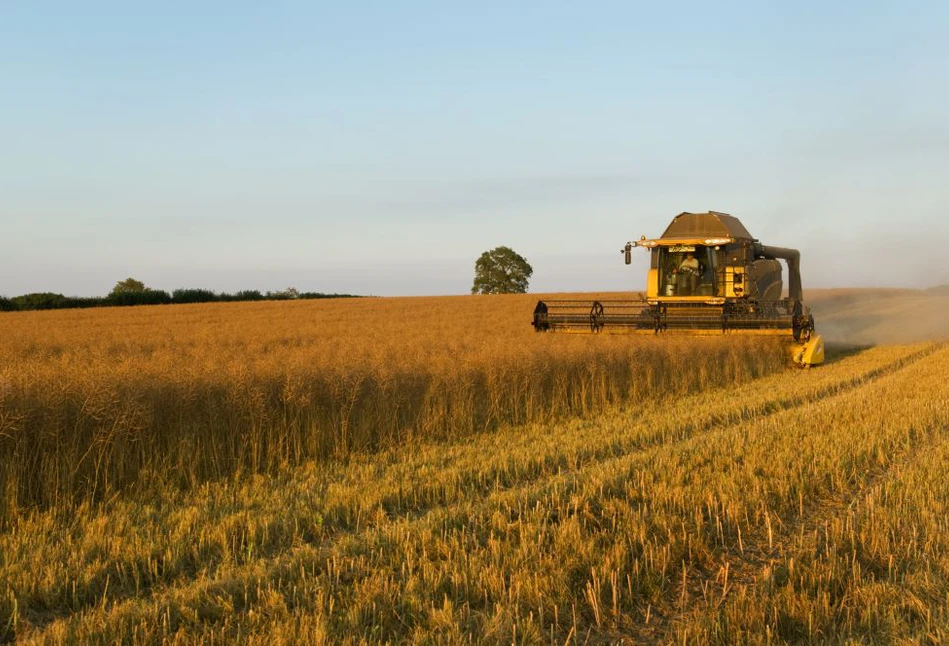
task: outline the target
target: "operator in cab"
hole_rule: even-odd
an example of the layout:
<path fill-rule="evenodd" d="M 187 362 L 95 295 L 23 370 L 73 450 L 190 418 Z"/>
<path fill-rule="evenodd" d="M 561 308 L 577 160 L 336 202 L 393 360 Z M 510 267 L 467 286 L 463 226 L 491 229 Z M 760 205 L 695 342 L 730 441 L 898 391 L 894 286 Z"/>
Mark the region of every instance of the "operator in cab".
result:
<path fill-rule="evenodd" d="M 696 291 L 700 270 L 700 265 L 698 260 L 692 252 L 689 252 L 679 266 L 678 271 L 682 281 L 682 290 L 685 295 L 694 295 Z"/>

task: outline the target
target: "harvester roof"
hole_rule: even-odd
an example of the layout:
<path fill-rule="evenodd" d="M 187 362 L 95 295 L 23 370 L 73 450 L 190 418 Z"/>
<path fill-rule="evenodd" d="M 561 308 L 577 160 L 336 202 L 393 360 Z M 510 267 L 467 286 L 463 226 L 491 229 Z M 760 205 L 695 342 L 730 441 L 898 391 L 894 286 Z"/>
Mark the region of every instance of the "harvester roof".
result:
<path fill-rule="evenodd" d="M 660 240 L 676 239 L 700 239 L 707 238 L 711 239 L 726 238 L 753 240 L 754 239 L 737 218 L 725 213 L 710 211 L 706 213 L 692 213 L 684 212 L 676 216 L 661 236 Z"/>

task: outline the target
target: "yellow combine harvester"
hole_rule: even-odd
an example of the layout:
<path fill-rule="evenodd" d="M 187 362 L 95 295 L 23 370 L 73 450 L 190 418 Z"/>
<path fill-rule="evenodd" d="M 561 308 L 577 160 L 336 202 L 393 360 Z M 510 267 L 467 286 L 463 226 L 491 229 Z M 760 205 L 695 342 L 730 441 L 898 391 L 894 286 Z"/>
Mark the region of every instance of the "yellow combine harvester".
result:
<path fill-rule="evenodd" d="M 551 300 L 538 302 L 534 312 L 533 325 L 537 331 L 548 331 L 710 335 L 715 334 L 778 335 L 788 337 L 794 362 L 803 366 L 817 365 L 824 361 L 824 344 L 808 308 L 804 305 L 800 271 L 800 253 L 796 250 L 763 245 L 749 233 L 737 218 L 727 214 L 711 211 L 707 213 L 683 213 L 675 217 L 661 237 L 626 243 L 624 250 L 626 264 L 630 264 L 632 247 L 642 247 L 650 251 L 650 264 L 645 295 L 640 301 L 618 300 Z M 784 298 L 781 261 L 786 261 L 789 273 L 789 295 Z"/>

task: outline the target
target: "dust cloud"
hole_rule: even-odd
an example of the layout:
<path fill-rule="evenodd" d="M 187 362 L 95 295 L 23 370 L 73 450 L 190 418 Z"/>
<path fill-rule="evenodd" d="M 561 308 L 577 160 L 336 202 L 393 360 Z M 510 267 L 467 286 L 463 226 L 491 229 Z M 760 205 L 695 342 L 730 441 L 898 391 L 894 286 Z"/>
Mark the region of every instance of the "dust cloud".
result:
<path fill-rule="evenodd" d="M 949 340 L 949 285 L 924 290 L 902 289 L 805 289 L 805 302 L 810 306 L 815 319 L 817 329 L 828 342 L 861 345 L 870 345 L 894 343 L 910 343 L 931 340 Z"/>

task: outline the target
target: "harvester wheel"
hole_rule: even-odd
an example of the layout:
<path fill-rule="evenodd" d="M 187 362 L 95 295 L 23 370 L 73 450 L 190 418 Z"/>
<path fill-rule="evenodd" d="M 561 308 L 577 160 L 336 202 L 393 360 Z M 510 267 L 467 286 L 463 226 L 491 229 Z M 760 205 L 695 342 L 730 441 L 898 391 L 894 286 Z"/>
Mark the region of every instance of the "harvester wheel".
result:
<path fill-rule="evenodd" d="M 808 315 L 807 319 L 801 330 L 800 339 L 801 340 L 806 343 L 811 339 L 811 336 L 815 329 L 814 319 L 812 315 Z"/>
<path fill-rule="evenodd" d="M 598 301 L 594 301 L 592 304 L 590 314 L 590 321 L 591 331 L 595 333 L 600 332 L 603 326 L 602 318 L 604 313 L 603 305 Z"/>

